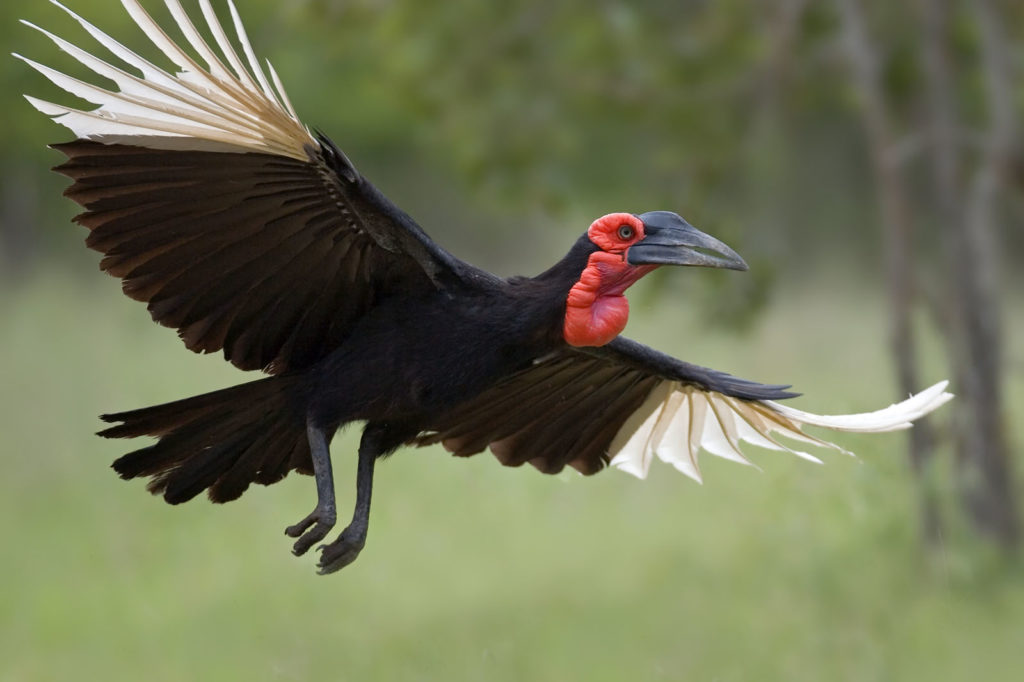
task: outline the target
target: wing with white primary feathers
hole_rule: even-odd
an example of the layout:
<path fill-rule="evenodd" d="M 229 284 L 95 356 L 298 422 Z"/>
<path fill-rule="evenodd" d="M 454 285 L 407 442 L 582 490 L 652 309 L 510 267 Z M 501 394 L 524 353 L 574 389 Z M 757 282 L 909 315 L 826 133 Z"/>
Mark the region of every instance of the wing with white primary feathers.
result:
<path fill-rule="evenodd" d="M 779 404 L 775 401 L 795 396 L 784 387 L 760 384 L 686 363 L 620 336 L 605 347 L 573 349 L 543 358 L 438 419 L 432 429 L 415 440 L 419 445 L 440 442 L 455 455 L 470 456 L 488 447 L 503 464 L 515 466 L 528 462 L 546 473 L 556 473 L 568 464 L 584 474 L 596 473 L 607 464 L 644 479 L 655 456 L 697 481 L 702 481 L 698 458 L 700 450 L 738 463 L 751 464 L 739 446 L 744 442 L 771 450 L 784 451 L 818 463 L 820 459 L 777 440 L 776 434 L 795 442 L 847 452 L 840 446 L 804 432 L 803 426 L 816 426 L 838 431 L 881 432 L 910 427 L 910 422 L 939 407 L 951 398 L 943 381 L 901 403 L 867 414 L 831 416 L 816 415 Z"/>
<path fill-rule="evenodd" d="M 113 81 L 120 91 L 114 92 L 86 83 L 19 55 L 15 55 L 69 93 L 100 106 L 96 110 L 86 111 L 27 97 L 34 106 L 74 132 L 79 139 L 146 146 L 152 149 L 177 149 L 242 152 L 257 151 L 308 161 L 308 147 L 316 147 L 316 141 L 298 118 L 272 66 L 267 62 L 276 89 L 271 87 L 255 56 L 233 4 L 228 0 L 236 34 L 246 56 L 252 76 L 230 43 L 208 0 L 199 0 L 205 20 L 230 68 L 201 37 L 177 0 L 165 0 L 173 18 L 189 43 L 206 62 L 206 69 L 173 41 L 136 0 L 122 1 L 132 18 L 156 46 L 180 70 L 173 75 L 141 57 L 63 5 L 50 0 L 74 18 L 94 38 L 118 58 L 141 73 L 142 78 L 107 63 L 67 41 L 27 21 L 22 22 L 45 34 L 59 47 L 95 73 Z"/>
<path fill-rule="evenodd" d="M 789 446 L 775 438 L 775 433 L 796 442 L 852 454 L 839 445 L 803 432 L 804 426 L 814 426 L 837 431 L 873 433 L 909 428 L 912 421 L 934 410 L 952 398 L 952 394 L 945 392 L 948 382 L 942 381 L 904 401 L 874 412 L 848 415 L 819 415 L 799 410 L 770 401 L 740 399 L 714 391 L 708 391 L 677 381 L 664 381 L 650 394 L 645 402 L 622 428 L 610 445 L 611 465 L 641 478 L 646 478 L 652 459 L 656 456 L 698 482 L 702 480 L 697 457 L 701 449 L 724 459 L 751 465 L 739 446 L 743 441 L 762 448 L 787 452 L 816 463 L 822 463 L 817 457 Z"/>
<path fill-rule="evenodd" d="M 495 278 L 450 256 L 359 173 L 345 155 L 323 135 L 313 136 L 300 122 L 275 72 L 269 67 L 273 88 L 258 63 L 231 0 L 229 12 L 246 62 L 236 52 L 207 0 L 199 3 L 221 55 L 205 42 L 177 0 L 165 0 L 175 22 L 206 68 L 175 43 L 134 0 L 122 0 L 132 19 L 179 71 L 172 74 L 154 65 L 54 0 L 110 53 L 141 74 L 133 75 L 36 26 L 60 48 L 98 75 L 116 83 L 118 91 L 106 90 L 20 57 L 65 91 L 100 106 L 89 112 L 29 98 L 33 105 L 73 131 L 79 140 L 54 146 L 69 158 L 56 169 L 74 181 L 65 194 L 87 209 L 75 219 L 91 231 L 86 244 L 105 255 L 100 268 L 122 279 L 126 295 L 146 303 L 155 321 L 176 329 L 188 348 L 197 352 L 222 351 L 239 368 L 280 372 L 308 367 L 337 347 L 354 323 L 385 298 Z"/>

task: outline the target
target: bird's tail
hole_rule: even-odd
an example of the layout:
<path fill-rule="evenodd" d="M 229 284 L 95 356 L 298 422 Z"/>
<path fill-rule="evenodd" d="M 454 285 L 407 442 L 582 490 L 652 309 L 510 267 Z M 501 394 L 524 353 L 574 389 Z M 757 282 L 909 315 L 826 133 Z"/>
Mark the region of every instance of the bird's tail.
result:
<path fill-rule="evenodd" d="M 98 433 L 109 438 L 128 438 L 147 435 L 159 438 L 157 443 L 126 454 L 116 460 L 112 466 L 125 480 L 145 475 L 153 477 L 147 488 L 154 494 L 162 494 L 168 503 L 177 504 L 191 499 L 207 488 L 209 497 L 214 503 L 237 499 L 253 481 L 266 485 L 279 481 L 292 469 L 312 474 L 312 468 L 299 392 L 299 376 L 272 377 L 156 406 L 101 416 L 104 421 L 117 424 Z"/>

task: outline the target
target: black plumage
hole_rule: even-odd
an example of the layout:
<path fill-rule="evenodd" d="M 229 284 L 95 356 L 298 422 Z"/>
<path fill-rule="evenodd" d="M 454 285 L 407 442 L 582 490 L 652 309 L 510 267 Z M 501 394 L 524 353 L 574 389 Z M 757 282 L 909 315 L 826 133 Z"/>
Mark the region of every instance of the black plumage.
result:
<path fill-rule="evenodd" d="M 223 350 L 225 358 L 242 369 L 264 369 L 274 377 L 165 405 L 102 416 L 115 425 L 101 432 L 106 437 L 156 436 L 159 442 L 121 457 L 113 466 L 124 477 L 151 476 L 150 490 L 177 504 L 206 491 L 217 502 L 235 499 L 253 482 L 274 483 L 290 470 L 314 473 L 306 431 L 309 424 L 329 434 L 350 421 L 361 420 L 380 443 L 373 456 L 387 454 L 406 442 L 419 445 L 442 441 L 457 455 L 467 456 L 491 447 L 502 463 L 514 466 L 529 462 L 545 473 L 559 473 L 567 464 L 588 475 L 607 465 L 609 443 L 658 382 L 668 379 L 747 399 L 790 397 L 783 387 L 762 386 L 682 363 L 626 339 L 593 349 L 571 348 L 562 337 L 567 297 L 598 248 L 585 234 L 559 263 L 535 278 L 500 279 L 457 260 L 434 244 L 410 218 L 392 205 L 323 136 L 306 163 L 270 155 L 158 150 L 81 141 L 55 146 L 69 158 L 55 169 L 75 181 L 66 194 L 87 209 L 75 220 L 91 230 L 87 245 L 105 254 L 100 267 L 122 279 L 126 294 L 147 304 L 155 321 L 177 329 L 188 348 L 202 352 Z"/>

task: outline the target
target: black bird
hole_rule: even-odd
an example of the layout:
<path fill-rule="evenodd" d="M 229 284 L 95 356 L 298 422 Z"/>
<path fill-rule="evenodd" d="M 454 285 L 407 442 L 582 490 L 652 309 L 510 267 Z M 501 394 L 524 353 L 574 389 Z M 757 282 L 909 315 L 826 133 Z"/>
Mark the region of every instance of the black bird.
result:
<path fill-rule="evenodd" d="M 199 4 L 218 51 L 207 45 L 176 0 L 166 3 L 195 56 L 175 44 L 135 0 L 123 1 L 135 22 L 177 68 L 170 73 L 139 56 L 65 8 L 95 39 L 136 73 L 118 68 L 43 30 L 61 49 L 118 87 L 116 91 L 94 86 L 24 59 L 60 87 L 100 107 L 86 112 L 28 97 L 33 105 L 76 133 L 75 141 L 53 146 L 68 157 L 56 170 L 74 180 L 65 194 L 86 209 L 75 220 L 90 230 L 86 245 L 104 254 L 100 269 L 122 279 L 125 294 L 146 304 L 154 320 L 177 331 L 189 350 L 218 352 L 242 370 L 262 370 L 271 376 L 185 400 L 109 415 L 105 438 L 152 436 L 159 440 L 116 459 L 112 467 L 124 478 L 151 477 L 148 488 L 176 505 L 205 491 L 215 503 L 237 499 L 251 483 L 272 484 L 294 470 L 316 476 L 317 502 L 311 514 L 286 529 L 299 556 L 325 537 L 337 521 L 329 442 L 340 425 L 362 420 L 354 516 L 338 538 L 323 548 L 318 568 L 328 574 L 352 562 L 366 543 L 374 462 L 402 446 L 441 443 L 458 457 L 490 449 L 503 465 L 530 464 L 546 474 L 569 466 L 588 476 L 611 464 L 643 478 L 654 455 L 699 480 L 698 450 L 746 463 L 740 441 L 816 459 L 772 438 L 773 431 L 800 442 L 839 448 L 800 431 L 807 424 L 854 432 L 899 429 L 948 400 L 944 381 L 897 405 L 871 414 L 823 417 L 774 403 L 794 395 L 784 386 L 758 384 L 686 363 L 618 335 L 628 322 L 627 288 L 659 265 L 686 265 L 746 270 L 746 264 L 733 250 L 670 212 L 614 213 L 595 220 L 558 262 L 536 277 L 499 278 L 454 258 L 360 174 L 336 144 L 302 126 L 271 66 L 269 81 L 252 51 L 233 5 L 228 4 L 245 60 L 237 55 L 207 0 Z"/>

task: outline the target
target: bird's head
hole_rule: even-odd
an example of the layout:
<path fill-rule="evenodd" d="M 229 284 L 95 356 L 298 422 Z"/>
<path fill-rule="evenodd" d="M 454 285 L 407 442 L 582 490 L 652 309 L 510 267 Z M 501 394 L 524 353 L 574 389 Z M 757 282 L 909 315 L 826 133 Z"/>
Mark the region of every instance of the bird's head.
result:
<path fill-rule="evenodd" d="M 720 241 L 698 230 L 677 214 L 665 211 L 654 211 L 642 214 L 614 213 L 606 215 L 593 222 L 587 232 L 587 237 L 593 246 L 585 268 L 568 294 L 563 334 L 568 343 L 575 346 L 599 346 L 610 342 L 625 328 L 629 309 L 624 293 L 628 287 L 660 265 L 698 266 L 747 270 L 747 265 L 737 253 Z"/>

